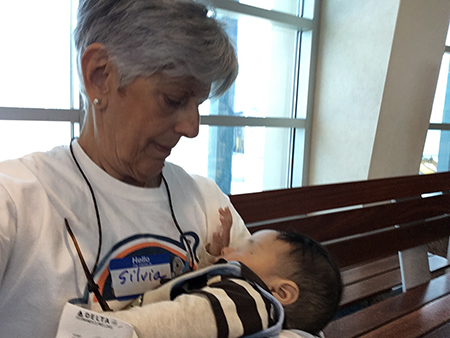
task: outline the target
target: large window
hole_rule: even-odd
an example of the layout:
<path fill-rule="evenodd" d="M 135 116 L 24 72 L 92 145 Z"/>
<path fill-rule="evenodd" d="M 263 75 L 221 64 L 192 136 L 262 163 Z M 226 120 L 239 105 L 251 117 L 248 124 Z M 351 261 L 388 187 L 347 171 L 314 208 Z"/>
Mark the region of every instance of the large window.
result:
<path fill-rule="evenodd" d="M 79 99 L 77 91 L 78 86 L 73 65 L 73 50 L 70 37 L 73 26 L 73 9 L 75 5 L 71 1 L 55 0 L 36 1 L 30 0 L 0 1 L 0 44 L 2 48 L 0 62 L 0 160 L 18 157 L 34 151 L 44 151 L 61 144 L 68 144 L 72 136 L 76 135 L 80 120 L 78 106 Z"/>
<path fill-rule="evenodd" d="M 442 58 L 441 66 L 433 105 L 429 128 L 425 144 L 420 171 L 422 173 L 428 173 L 450 171 L 450 66 L 450 27 L 447 35 L 445 52 Z"/>
<path fill-rule="evenodd" d="M 182 166 L 189 172 L 211 177 L 216 181 L 225 193 L 237 193 L 300 186 L 307 178 L 309 146 L 309 129 L 315 65 L 319 0 L 213 0 L 218 15 L 236 45 L 240 67 L 239 75 L 235 83 L 222 98 L 207 101 L 200 107 L 201 125 L 199 137 L 192 139 L 182 139 L 168 159 Z M 0 4 L 0 42 L 4 47 L 0 64 L 0 143 L 0 160 L 21 156 L 32 151 L 49 150 L 53 145 L 68 144 L 71 138 L 79 133 L 80 116 L 77 78 L 74 63 L 73 46 L 70 36 L 75 24 L 76 0 L 43 0 L 37 5 L 35 0 L 22 0 Z"/>

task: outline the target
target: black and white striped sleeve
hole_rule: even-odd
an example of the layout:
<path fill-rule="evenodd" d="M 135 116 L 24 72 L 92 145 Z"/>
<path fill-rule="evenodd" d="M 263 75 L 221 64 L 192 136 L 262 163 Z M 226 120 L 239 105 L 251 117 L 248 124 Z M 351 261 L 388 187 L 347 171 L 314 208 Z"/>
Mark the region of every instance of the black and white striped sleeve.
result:
<path fill-rule="evenodd" d="M 204 295 L 210 302 L 216 321 L 218 334 L 218 338 L 239 337 L 258 332 L 272 325 L 273 321 L 270 315 L 272 311 L 270 302 L 248 282 L 244 280 L 235 278 L 220 280 L 209 285 L 194 293 L 198 293 Z"/>

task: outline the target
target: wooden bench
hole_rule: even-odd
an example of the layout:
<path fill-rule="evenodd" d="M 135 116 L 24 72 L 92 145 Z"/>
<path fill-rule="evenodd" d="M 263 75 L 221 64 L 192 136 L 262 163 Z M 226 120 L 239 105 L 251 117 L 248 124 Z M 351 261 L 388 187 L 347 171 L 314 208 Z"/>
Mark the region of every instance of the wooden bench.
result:
<path fill-rule="evenodd" d="M 432 273 L 442 272 L 448 265 L 447 257 L 442 257 L 428 253 L 427 243 L 450 236 L 450 173 L 429 174 L 304 187 L 229 196 L 232 202 L 252 232 L 263 229 L 297 230 L 323 243 L 335 257 L 341 268 L 344 285 L 341 316 L 326 327 L 325 334 L 329 337 L 392 337 L 421 337 L 427 334 L 432 338 L 450 332 L 450 278 L 447 274 L 431 279 Z"/>

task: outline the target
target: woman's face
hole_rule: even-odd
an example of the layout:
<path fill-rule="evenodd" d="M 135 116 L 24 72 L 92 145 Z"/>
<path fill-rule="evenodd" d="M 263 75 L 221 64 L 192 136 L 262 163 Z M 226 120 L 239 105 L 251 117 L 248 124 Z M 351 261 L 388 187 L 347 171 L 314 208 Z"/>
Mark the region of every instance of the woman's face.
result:
<path fill-rule="evenodd" d="M 101 151 L 92 159 L 111 175 L 116 178 L 128 183 L 141 186 L 153 180 L 158 179 L 166 158 L 170 155 L 172 149 L 182 136 L 192 138 L 198 135 L 199 127 L 199 119 L 198 106 L 209 97 L 210 86 L 206 86 L 192 78 L 179 78 L 169 77 L 162 74 L 156 74 L 147 78 L 138 78 L 124 88 L 113 90 L 108 94 L 108 100 L 105 108 L 95 112 L 94 119 Z"/>

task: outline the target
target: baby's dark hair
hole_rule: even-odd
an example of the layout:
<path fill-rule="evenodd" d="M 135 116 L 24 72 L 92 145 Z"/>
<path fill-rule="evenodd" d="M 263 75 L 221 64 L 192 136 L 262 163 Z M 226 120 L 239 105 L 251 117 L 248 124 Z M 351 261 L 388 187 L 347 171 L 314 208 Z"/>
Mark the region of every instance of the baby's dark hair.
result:
<path fill-rule="evenodd" d="M 299 288 L 299 296 L 297 301 L 284 307 L 285 313 L 284 329 L 299 329 L 310 333 L 316 335 L 331 321 L 338 308 L 342 293 L 342 282 L 339 268 L 326 248 L 314 240 L 298 232 L 279 232 L 276 238 L 290 244 L 291 248 L 287 255 L 287 262 L 282 264 L 284 270 L 287 275 L 284 277 L 295 282 Z"/>

